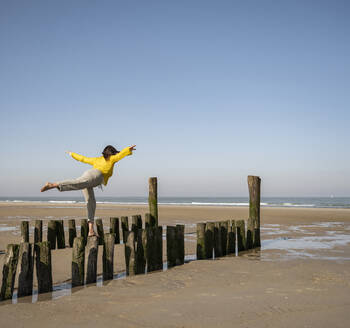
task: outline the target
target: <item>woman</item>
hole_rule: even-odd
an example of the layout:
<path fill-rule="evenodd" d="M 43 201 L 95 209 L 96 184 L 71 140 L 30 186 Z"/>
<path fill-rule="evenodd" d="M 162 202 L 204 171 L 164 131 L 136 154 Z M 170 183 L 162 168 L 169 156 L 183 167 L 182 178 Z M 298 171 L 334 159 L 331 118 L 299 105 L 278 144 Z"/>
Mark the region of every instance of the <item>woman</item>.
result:
<path fill-rule="evenodd" d="M 94 231 L 94 219 L 96 207 L 96 202 L 93 188 L 97 186 L 101 186 L 102 184 L 107 185 L 108 179 L 112 176 L 114 164 L 126 156 L 131 155 L 133 150 L 135 150 L 136 145 L 124 148 L 121 152 L 117 151 L 113 146 L 109 145 L 104 148 L 101 157 L 94 157 L 90 158 L 71 152 L 66 152 L 77 160 L 92 165 L 93 169 L 86 170 L 80 178 L 53 183 L 48 182 L 41 188 L 41 192 L 56 188 L 60 191 L 82 190 L 87 206 L 89 231 L 88 236 L 92 236 L 96 235 Z"/>

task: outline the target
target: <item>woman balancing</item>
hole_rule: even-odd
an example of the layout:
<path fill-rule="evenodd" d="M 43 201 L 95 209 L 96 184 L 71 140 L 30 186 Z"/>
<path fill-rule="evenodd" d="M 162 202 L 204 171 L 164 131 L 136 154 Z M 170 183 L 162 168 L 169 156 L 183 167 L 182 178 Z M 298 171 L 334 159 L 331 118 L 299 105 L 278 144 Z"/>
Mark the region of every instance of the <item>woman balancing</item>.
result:
<path fill-rule="evenodd" d="M 60 191 L 82 190 L 87 206 L 89 230 L 88 236 L 92 236 L 96 235 L 94 231 L 94 219 L 96 207 L 96 202 L 93 188 L 102 185 L 102 184 L 107 185 L 108 179 L 112 176 L 114 164 L 126 156 L 131 155 L 133 150 L 135 150 L 136 145 L 124 148 L 123 150 L 119 152 L 113 146 L 109 145 L 104 148 L 101 157 L 87 157 L 71 152 L 66 152 L 77 160 L 92 165 L 94 169 L 90 169 L 84 172 L 82 176 L 76 179 L 68 180 L 52 183 L 48 182 L 41 188 L 41 192 L 56 188 Z"/>

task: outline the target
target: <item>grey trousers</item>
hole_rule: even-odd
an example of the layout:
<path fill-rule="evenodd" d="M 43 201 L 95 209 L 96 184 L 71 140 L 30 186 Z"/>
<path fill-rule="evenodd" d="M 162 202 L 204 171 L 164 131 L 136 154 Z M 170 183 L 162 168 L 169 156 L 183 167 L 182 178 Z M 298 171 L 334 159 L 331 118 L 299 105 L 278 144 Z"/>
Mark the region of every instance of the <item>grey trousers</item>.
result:
<path fill-rule="evenodd" d="M 63 192 L 64 191 L 82 190 L 87 205 L 88 221 L 90 222 L 94 222 L 95 213 L 96 209 L 96 202 L 93 188 L 98 186 L 102 184 L 104 179 L 103 174 L 99 170 L 95 169 L 91 169 L 84 172 L 82 176 L 76 179 L 66 180 L 57 183 L 59 191 Z"/>

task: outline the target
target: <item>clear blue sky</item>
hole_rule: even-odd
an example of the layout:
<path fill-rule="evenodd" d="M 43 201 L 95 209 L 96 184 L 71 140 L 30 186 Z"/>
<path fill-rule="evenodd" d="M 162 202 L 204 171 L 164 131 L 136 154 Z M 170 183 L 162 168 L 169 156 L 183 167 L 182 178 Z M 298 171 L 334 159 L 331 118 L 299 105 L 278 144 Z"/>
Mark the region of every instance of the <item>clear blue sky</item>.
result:
<path fill-rule="evenodd" d="M 72 159 L 63 152 L 69 150 L 89 156 L 98 156 L 105 145 L 110 144 L 120 148 L 136 143 L 138 147 L 134 155 L 121 161 L 102 196 L 146 195 L 148 176 L 159 176 L 160 196 L 243 196 L 247 194 L 246 178 L 248 174 L 260 175 L 263 180 L 263 196 L 350 196 L 350 96 L 350 2 L 337 0 L 323 1 L 112 1 L 0 1 L 0 106 L 1 112 L 0 135 L 1 154 L 0 171 L 0 196 L 41 196 L 39 190 L 44 182 L 79 176 L 88 166 Z M 60 193 L 50 190 L 52 196 Z"/>

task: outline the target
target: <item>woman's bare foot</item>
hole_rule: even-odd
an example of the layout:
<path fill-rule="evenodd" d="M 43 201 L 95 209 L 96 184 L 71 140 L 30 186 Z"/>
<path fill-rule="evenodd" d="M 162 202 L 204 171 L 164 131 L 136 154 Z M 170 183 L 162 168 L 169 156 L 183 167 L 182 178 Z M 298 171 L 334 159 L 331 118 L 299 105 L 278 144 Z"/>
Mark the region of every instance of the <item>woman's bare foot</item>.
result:
<path fill-rule="evenodd" d="M 59 187 L 58 186 L 56 183 L 52 183 L 48 182 L 41 188 L 41 192 L 42 192 L 55 188 Z"/>

